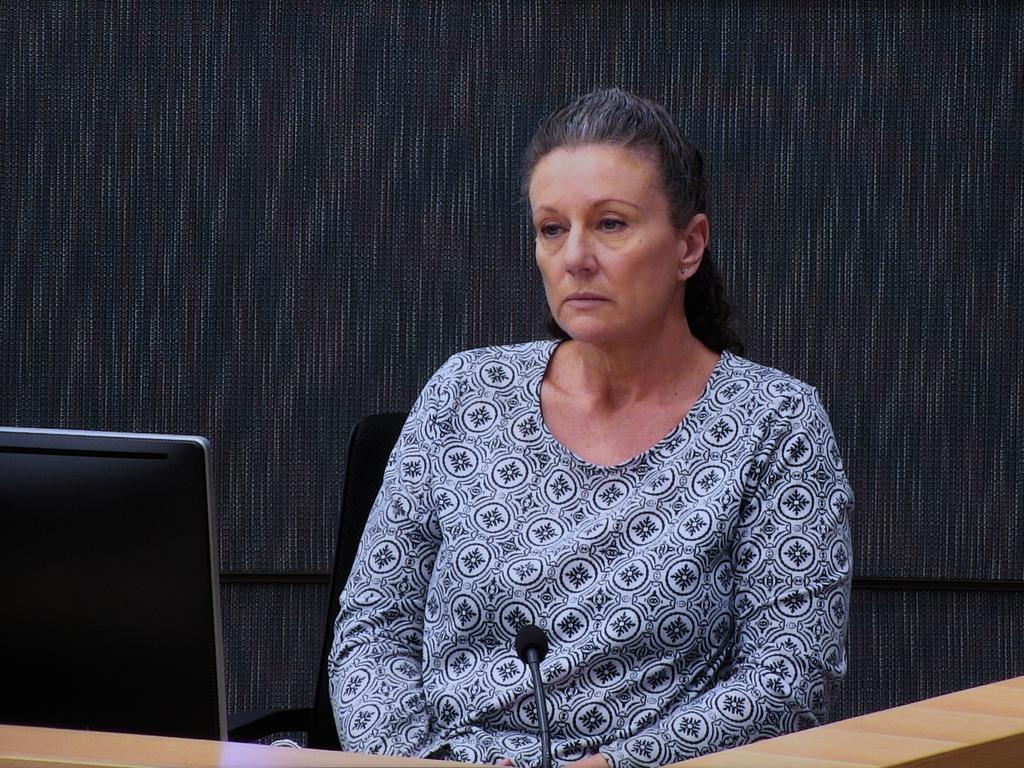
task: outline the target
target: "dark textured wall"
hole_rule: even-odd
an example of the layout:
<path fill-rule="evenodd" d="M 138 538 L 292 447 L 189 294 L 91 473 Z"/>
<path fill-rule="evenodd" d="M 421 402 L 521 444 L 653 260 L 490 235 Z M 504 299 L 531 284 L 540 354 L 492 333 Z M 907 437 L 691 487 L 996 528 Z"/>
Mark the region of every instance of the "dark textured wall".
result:
<path fill-rule="evenodd" d="M 230 708 L 309 703 L 324 611 L 323 583 L 261 583 L 271 573 L 317 574 L 330 568 L 347 432 L 362 413 L 407 408 L 429 373 L 456 349 L 535 337 L 542 297 L 516 174 L 519 155 L 538 119 L 571 96 L 614 83 L 664 101 L 710 161 L 714 250 L 740 314 L 750 356 L 818 385 L 829 410 L 857 497 L 854 531 L 859 576 L 919 580 L 857 591 L 851 635 L 853 668 L 839 712 L 846 715 L 1024 671 L 1020 650 L 1007 640 L 1019 626 L 1024 575 L 1024 375 L 1020 366 L 1024 207 L 1024 13 L 1016 4 L 898 3 L 462 3 L 157 3 L 10 3 L 0 16 L 3 91 L 0 106 L 0 424 L 195 433 L 214 441 L 222 568 L 230 575 L 223 593 Z"/>

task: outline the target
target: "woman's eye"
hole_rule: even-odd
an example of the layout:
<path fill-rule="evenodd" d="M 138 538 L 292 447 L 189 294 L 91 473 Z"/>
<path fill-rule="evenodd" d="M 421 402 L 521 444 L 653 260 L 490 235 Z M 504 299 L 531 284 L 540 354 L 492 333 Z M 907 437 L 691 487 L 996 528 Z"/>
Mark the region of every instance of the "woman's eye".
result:
<path fill-rule="evenodd" d="M 560 225 L 556 224 L 544 224 L 539 228 L 539 232 L 545 237 L 551 238 L 556 237 L 561 233 L 562 229 Z"/>
<path fill-rule="evenodd" d="M 625 226 L 625 223 L 620 220 L 611 218 L 605 218 L 600 221 L 600 229 L 606 232 L 613 232 L 618 231 Z"/>

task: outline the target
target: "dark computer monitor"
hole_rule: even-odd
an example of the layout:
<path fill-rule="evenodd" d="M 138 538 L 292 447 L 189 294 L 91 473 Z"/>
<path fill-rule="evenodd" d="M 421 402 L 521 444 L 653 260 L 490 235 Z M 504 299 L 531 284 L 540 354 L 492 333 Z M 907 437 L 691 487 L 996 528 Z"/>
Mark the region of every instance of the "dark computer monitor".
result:
<path fill-rule="evenodd" d="M 217 556 L 209 481 L 208 442 L 198 437 L 0 428 L 0 723 L 219 739 L 225 735 Z"/>

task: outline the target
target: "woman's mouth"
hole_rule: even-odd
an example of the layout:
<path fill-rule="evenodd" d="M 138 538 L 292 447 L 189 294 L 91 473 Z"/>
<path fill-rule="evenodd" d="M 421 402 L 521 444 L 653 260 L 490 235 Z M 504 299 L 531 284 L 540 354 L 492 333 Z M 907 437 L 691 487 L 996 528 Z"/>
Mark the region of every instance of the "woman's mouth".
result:
<path fill-rule="evenodd" d="M 596 305 L 609 301 L 604 297 L 596 293 L 584 292 L 578 292 L 569 295 L 565 300 L 565 303 L 571 306 L 582 308 Z"/>

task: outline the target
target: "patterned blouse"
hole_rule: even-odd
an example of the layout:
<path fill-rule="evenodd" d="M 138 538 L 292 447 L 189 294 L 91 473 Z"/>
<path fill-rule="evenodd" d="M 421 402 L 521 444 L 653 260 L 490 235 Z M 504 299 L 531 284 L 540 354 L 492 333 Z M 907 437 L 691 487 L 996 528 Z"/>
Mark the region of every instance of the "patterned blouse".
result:
<path fill-rule="evenodd" d="M 691 412 L 665 438 L 641 454 L 616 466 L 595 465 L 578 457 L 551 436 L 540 415 L 540 386 L 556 341 L 541 341 L 457 353 L 431 378 L 412 409 L 387 468 L 344 593 L 329 664 L 331 695 L 342 748 L 355 752 L 438 756 L 486 764 L 508 756 L 519 766 L 539 765 L 540 753 L 532 679 L 512 648 L 517 627 L 532 622 L 547 631 L 551 648 L 543 664 L 555 761 L 568 761 L 599 751 L 613 767 L 656 766 L 818 724 L 825 718 L 830 691 L 843 674 L 852 558 L 847 517 L 853 501 L 827 416 L 812 386 L 725 351 Z"/>

